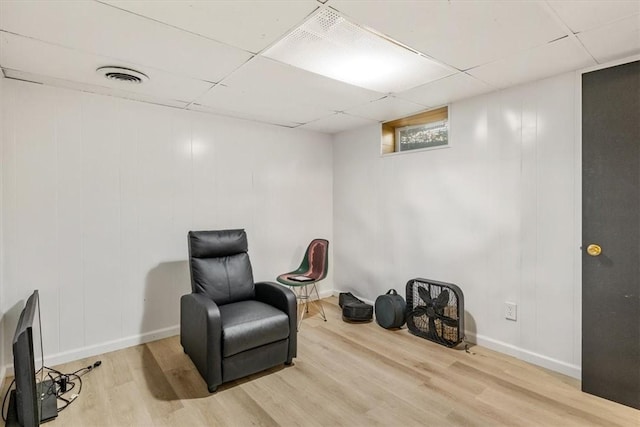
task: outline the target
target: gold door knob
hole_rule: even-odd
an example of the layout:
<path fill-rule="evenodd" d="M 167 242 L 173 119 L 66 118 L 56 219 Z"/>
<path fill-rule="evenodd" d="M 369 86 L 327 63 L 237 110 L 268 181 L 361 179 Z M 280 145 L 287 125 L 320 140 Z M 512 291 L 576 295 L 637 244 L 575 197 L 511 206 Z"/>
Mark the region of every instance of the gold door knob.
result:
<path fill-rule="evenodd" d="M 602 249 L 599 245 L 595 244 L 589 244 L 587 248 L 587 252 L 590 256 L 594 256 L 595 257 L 600 255 L 602 251 Z"/>

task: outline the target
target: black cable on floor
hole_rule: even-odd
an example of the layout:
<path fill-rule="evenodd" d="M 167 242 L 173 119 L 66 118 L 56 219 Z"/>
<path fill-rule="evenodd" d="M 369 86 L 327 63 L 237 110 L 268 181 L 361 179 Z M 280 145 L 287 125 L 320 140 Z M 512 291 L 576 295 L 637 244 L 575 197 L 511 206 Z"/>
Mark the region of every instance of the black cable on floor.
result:
<path fill-rule="evenodd" d="M 53 391 L 57 399 L 65 403 L 63 407 L 57 409 L 58 413 L 65 409 L 78 398 L 82 390 L 82 386 L 83 384 L 81 376 L 93 370 L 101 365 L 101 361 L 97 361 L 92 365 L 81 368 L 71 373 L 66 374 L 52 368 L 46 367 L 45 368 L 50 371 L 48 375 L 52 382 L 49 392 Z M 70 400 L 64 396 L 76 389 L 76 380 L 78 384 L 78 391 L 71 395 Z M 51 375 L 51 372 L 58 374 L 55 376 Z"/>
<path fill-rule="evenodd" d="M 82 389 L 82 381 L 81 377 L 101 365 L 101 361 L 97 361 L 92 365 L 81 368 L 71 373 L 67 374 L 61 372 L 53 368 L 44 366 L 33 375 L 37 376 L 43 369 L 47 370 L 47 377 L 51 380 L 51 384 L 46 391 L 46 395 L 55 395 L 57 399 L 65 403 L 63 407 L 57 409 L 58 413 L 65 409 L 78 398 Z M 6 422 L 8 415 L 8 408 L 5 416 L 5 408 L 8 397 L 15 383 L 15 378 L 9 386 L 3 398 L 1 413 L 2 419 Z M 76 385 L 77 380 L 78 389 L 77 393 L 72 394 L 70 400 L 64 396 L 75 389 Z"/>
<path fill-rule="evenodd" d="M 15 379 L 13 379 L 7 390 L 3 399 L 2 408 L 0 409 L 2 409 L 1 413 L 3 421 L 7 421 L 8 413 L 8 409 L 7 407 L 7 412 L 6 416 L 4 411 L 5 409 L 5 405 L 7 398 L 9 395 L 12 387 L 15 382 Z"/>

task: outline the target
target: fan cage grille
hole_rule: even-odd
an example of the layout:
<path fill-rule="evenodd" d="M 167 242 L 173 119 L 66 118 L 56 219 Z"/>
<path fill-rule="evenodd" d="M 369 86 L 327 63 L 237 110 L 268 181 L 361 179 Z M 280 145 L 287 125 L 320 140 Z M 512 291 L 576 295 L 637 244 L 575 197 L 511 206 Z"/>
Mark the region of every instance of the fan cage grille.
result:
<path fill-rule="evenodd" d="M 413 279 L 408 282 L 406 287 L 407 317 L 407 327 L 413 334 L 448 347 L 454 347 L 463 341 L 464 337 L 464 297 L 462 291 L 458 286 L 449 283 L 433 281 L 426 279 Z M 456 326 L 448 325 L 438 318 L 431 322 L 426 314 L 418 315 L 413 311 L 418 307 L 423 307 L 428 304 L 420 296 L 419 291 L 420 287 L 426 289 L 431 299 L 437 298 L 445 290 L 449 290 L 449 300 L 442 313 L 446 317 L 454 320 L 457 324 Z"/>

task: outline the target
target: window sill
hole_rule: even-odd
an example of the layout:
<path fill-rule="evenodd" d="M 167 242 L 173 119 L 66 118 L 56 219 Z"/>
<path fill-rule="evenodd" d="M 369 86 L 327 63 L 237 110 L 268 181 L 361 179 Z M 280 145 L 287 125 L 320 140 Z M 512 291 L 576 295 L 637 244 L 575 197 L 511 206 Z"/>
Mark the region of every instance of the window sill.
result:
<path fill-rule="evenodd" d="M 451 145 L 446 145 L 432 147 L 429 147 L 411 150 L 389 153 L 380 153 L 380 157 L 384 158 L 391 157 L 395 157 L 401 155 L 409 154 L 413 153 L 417 153 L 436 150 L 443 149 L 451 148 Z"/>

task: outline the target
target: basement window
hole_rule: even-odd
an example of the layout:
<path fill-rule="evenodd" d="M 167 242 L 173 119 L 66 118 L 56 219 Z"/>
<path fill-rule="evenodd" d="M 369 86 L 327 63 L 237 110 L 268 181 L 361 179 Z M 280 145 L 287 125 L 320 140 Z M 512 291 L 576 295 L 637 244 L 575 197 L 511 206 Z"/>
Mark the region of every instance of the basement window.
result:
<path fill-rule="evenodd" d="M 449 143 L 449 130 L 448 107 L 444 107 L 427 111 L 419 114 L 388 122 L 382 123 L 382 137 L 381 150 L 382 154 L 388 154 L 421 149 L 430 149 L 447 147 Z"/>

